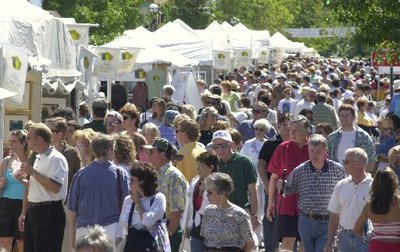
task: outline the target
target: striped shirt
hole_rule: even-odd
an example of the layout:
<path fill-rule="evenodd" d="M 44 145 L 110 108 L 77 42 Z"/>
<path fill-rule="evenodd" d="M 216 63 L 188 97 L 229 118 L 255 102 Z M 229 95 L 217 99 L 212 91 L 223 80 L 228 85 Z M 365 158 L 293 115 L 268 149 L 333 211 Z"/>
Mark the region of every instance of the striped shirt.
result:
<path fill-rule="evenodd" d="M 399 240 L 400 242 L 400 222 L 393 222 L 391 223 L 373 223 L 373 227 L 374 227 L 372 239 L 383 240 L 388 239 L 395 240 Z"/>
<path fill-rule="evenodd" d="M 345 173 L 343 167 L 338 163 L 328 159 L 326 159 L 324 166 L 319 170 L 315 168 L 310 160 L 306 161 L 295 168 L 290 174 L 287 179 L 285 187 L 285 194 L 299 193 L 299 196 L 298 206 L 302 214 L 312 214 L 329 215 L 329 212 L 327 208 L 331 196 L 334 190 L 336 183 L 345 177 Z"/>

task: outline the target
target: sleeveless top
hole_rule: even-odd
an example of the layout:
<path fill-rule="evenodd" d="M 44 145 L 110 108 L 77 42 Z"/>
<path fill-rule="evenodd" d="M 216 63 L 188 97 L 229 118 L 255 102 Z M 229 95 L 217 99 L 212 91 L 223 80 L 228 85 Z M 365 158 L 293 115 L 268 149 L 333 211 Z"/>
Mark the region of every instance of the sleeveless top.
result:
<path fill-rule="evenodd" d="M 3 193 L 3 197 L 5 198 L 22 200 L 24 195 L 24 185 L 20 182 L 14 177 L 12 175 L 11 163 L 9 162 L 8 161 L 6 168 L 5 177 L 7 181 L 6 187 L 4 187 Z"/>
<path fill-rule="evenodd" d="M 374 226 L 372 240 L 376 239 L 377 240 L 385 240 L 389 239 L 394 240 L 399 240 L 400 243 L 400 222 L 393 222 L 391 223 L 373 223 L 373 228 Z"/>

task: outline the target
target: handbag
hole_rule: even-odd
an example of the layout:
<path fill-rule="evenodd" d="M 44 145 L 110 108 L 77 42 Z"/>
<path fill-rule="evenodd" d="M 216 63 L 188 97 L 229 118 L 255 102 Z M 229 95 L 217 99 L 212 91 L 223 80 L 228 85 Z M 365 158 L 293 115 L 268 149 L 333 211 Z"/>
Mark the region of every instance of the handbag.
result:
<path fill-rule="evenodd" d="M 164 242 L 164 237 L 160 234 L 165 233 L 166 229 L 165 220 L 165 213 L 163 219 L 156 222 L 157 223 L 148 229 L 144 228 L 138 229 L 132 226 L 128 228 L 128 233 L 126 239 L 125 246 L 123 252 L 140 252 L 144 251 L 149 252 L 153 252 L 164 251 L 163 247 L 166 243 L 169 247 L 169 239 L 167 243 Z M 133 213 L 135 205 L 133 201 L 129 214 L 128 220 L 128 224 L 131 224 L 132 220 Z M 150 202 L 150 207 L 154 201 L 154 196 Z"/>

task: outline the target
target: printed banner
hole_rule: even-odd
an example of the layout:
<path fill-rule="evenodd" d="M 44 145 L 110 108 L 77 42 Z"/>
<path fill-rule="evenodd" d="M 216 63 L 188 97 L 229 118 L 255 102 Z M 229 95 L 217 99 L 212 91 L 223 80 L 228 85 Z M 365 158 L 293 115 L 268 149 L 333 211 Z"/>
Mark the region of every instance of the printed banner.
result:
<path fill-rule="evenodd" d="M 95 60 L 94 67 L 93 75 L 95 76 L 102 77 L 108 79 L 115 79 L 117 73 L 119 61 L 120 51 L 120 49 L 109 48 L 95 47 L 94 49 L 96 53 L 99 58 Z"/>
<path fill-rule="evenodd" d="M 134 71 L 135 63 L 139 53 L 140 49 L 138 48 L 130 48 L 128 49 L 124 49 L 120 51 L 119 64 L 117 72 L 118 76 L 120 74 L 131 73 Z"/>
<path fill-rule="evenodd" d="M 3 68 L 2 70 L 4 74 L 2 80 L 1 87 L 9 91 L 17 93 L 17 95 L 9 98 L 19 104 L 22 104 L 24 99 L 25 87 L 28 63 L 28 53 L 24 50 L 20 48 L 10 45 L 6 44 L 2 44 L 3 48 Z"/>
<path fill-rule="evenodd" d="M 214 64 L 214 68 L 227 70 L 230 69 L 231 61 L 231 59 L 230 52 L 224 51 L 215 51 L 214 49 L 213 54 Z"/>
<path fill-rule="evenodd" d="M 78 48 L 79 45 L 82 45 L 87 47 L 89 43 L 89 27 L 91 26 L 87 26 L 80 24 L 66 24 L 69 30 L 69 32 L 74 42 L 76 48 Z"/>
<path fill-rule="evenodd" d="M 251 65 L 251 61 L 252 61 L 251 57 L 252 53 L 251 50 L 248 49 L 244 50 L 236 50 L 238 49 L 234 50 L 234 55 L 236 59 L 234 62 L 236 67 L 248 66 Z"/>
<path fill-rule="evenodd" d="M 92 77 L 93 72 L 94 68 L 94 59 L 99 57 L 97 55 L 81 44 L 78 48 L 78 62 L 77 67 L 78 65 L 78 70 L 82 73 L 81 80 L 87 85 Z"/>
<path fill-rule="evenodd" d="M 258 57 L 257 60 L 258 58 L 258 63 L 267 64 L 269 63 L 270 49 L 259 49 L 257 52 Z"/>

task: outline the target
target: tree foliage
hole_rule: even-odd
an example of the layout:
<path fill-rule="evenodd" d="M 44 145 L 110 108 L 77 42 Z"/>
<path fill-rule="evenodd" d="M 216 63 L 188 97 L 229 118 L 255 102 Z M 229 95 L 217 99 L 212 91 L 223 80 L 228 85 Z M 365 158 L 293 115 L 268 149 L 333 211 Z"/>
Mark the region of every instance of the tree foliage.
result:
<path fill-rule="evenodd" d="M 336 0 L 332 0 L 328 6 L 330 8 L 337 14 L 339 21 L 356 27 L 356 32 L 353 37 L 354 41 L 370 46 L 379 46 L 383 43 L 400 41 L 400 16 L 399 12 L 400 6 L 400 2 L 396 0 L 360 0 L 354 1 L 348 0 L 342 1 Z M 397 43 L 392 43 L 393 47 Z"/>
<path fill-rule="evenodd" d="M 64 17 L 73 17 L 78 23 L 98 23 L 100 27 L 91 29 L 90 44 L 100 45 L 108 42 L 126 30 L 135 28 L 143 23 L 143 16 L 140 12 L 140 7 L 144 0 L 44 0 L 42 4 L 44 9 L 51 10 L 56 10 Z"/>

